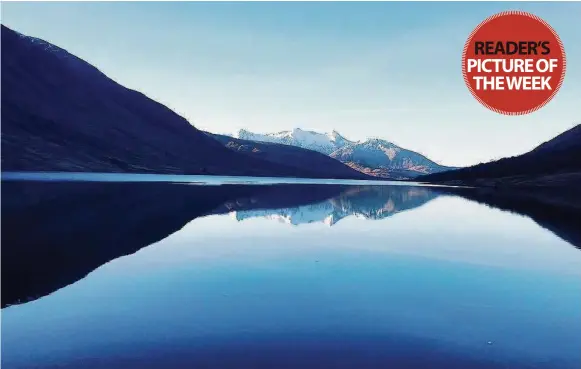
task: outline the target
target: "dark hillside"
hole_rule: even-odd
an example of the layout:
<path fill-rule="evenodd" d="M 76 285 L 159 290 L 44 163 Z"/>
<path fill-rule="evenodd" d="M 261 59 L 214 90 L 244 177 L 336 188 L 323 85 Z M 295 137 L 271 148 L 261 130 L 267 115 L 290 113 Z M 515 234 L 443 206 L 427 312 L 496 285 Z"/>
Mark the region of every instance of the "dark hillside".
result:
<path fill-rule="evenodd" d="M 581 172 L 581 124 L 565 132 L 527 153 L 517 156 L 505 158 L 489 163 L 484 163 L 473 166 L 455 170 L 418 177 L 419 181 L 434 182 L 459 181 L 468 184 L 478 180 L 497 179 L 505 178 L 509 181 L 518 182 L 528 181 L 544 177 Z"/>

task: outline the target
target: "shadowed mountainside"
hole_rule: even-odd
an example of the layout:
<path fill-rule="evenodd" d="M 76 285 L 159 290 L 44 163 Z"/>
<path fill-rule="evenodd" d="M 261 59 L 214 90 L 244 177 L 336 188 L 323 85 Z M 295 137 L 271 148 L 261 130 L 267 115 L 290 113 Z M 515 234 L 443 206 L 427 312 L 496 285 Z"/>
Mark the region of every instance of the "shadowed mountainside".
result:
<path fill-rule="evenodd" d="M 124 87 L 109 78 L 93 66 L 60 48 L 45 41 L 17 33 L 2 25 L 1 30 L 1 110 L 2 170 L 7 171 L 52 171 L 205 174 L 326 178 L 332 173 L 326 172 L 325 166 L 304 168 L 276 164 L 229 150 L 165 106 L 154 101 L 142 94 Z M 360 178 L 360 174 L 347 168 L 342 172 L 342 178 Z"/>

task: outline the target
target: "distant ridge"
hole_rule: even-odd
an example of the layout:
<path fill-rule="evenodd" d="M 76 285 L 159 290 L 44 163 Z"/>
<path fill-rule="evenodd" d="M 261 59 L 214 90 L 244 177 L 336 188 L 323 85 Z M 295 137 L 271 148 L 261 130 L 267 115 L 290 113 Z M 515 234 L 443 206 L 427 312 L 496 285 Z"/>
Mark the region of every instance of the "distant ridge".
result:
<path fill-rule="evenodd" d="M 296 128 L 292 130 L 263 134 L 255 133 L 242 129 L 235 133 L 234 137 L 251 141 L 275 143 L 290 145 L 320 152 L 338 160 L 359 171 L 374 176 L 397 179 L 413 178 L 425 174 L 436 173 L 456 168 L 440 165 L 416 152 L 402 148 L 386 140 L 378 138 L 372 138 L 361 141 L 353 141 L 346 138 L 338 132 L 334 130 L 328 133 L 322 133 Z"/>

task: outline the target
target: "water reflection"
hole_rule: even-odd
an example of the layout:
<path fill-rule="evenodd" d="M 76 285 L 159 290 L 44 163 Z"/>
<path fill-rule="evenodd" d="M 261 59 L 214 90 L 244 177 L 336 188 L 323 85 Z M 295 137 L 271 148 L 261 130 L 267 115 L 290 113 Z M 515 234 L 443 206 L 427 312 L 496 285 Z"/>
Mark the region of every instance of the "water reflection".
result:
<path fill-rule="evenodd" d="M 261 217 L 295 225 L 318 222 L 331 226 L 343 219 L 350 216 L 355 216 L 370 220 L 383 219 L 403 211 L 410 210 L 420 206 L 437 197 L 438 193 L 426 187 L 363 186 L 353 186 L 346 189 L 339 195 L 322 202 L 295 207 L 290 207 L 279 209 L 245 210 L 233 212 L 233 216 L 240 221 L 251 218 Z"/>
<path fill-rule="evenodd" d="M 581 245 L 581 231 L 577 224 L 581 217 L 578 209 L 535 201 L 534 196 L 523 200 L 514 195 L 504 196 L 480 190 L 404 186 L 295 185 L 291 184 L 254 186 L 229 185 L 215 186 L 191 186 L 182 184 L 160 183 L 37 182 L 8 182 L 2 185 L 2 306 L 29 301 L 52 292 L 81 278 L 97 267 L 118 257 L 129 254 L 158 241 L 177 231 L 193 219 L 204 216 L 230 213 L 239 221 L 259 217 L 273 219 L 295 225 L 317 222 L 332 225 L 349 216 L 375 220 L 392 216 L 400 212 L 417 208 L 441 195 L 456 195 L 530 216 L 542 226 L 550 230 L 577 247 Z"/>

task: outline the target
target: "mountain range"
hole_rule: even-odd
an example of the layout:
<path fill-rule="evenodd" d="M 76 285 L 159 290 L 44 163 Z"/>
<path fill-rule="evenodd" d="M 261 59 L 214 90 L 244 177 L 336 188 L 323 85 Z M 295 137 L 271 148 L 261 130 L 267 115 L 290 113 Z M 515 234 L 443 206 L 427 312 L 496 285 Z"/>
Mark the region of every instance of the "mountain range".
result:
<path fill-rule="evenodd" d="M 353 141 L 346 138 L 334 130 L 329 133 L 320 133 L 296 128 L 292 130 L 265 134 L 255 133 L 242 129 L 234 134 L 235 138 L 249 141 L 275 143 L 289 145 L 319 152 L 329 156 L 363 173 L 379 177 L 399 179 L 413 178 L 421 175 L 441 172 L 455 168 L 440 165 L 418 153 L 398 146 L 386 140 L 375 138 L 359 141 Z"/>
<path fill-rule="evenodd" d="M 23 35 L 1 25 L 1 163 L 3 171 L 47 171 L 155 173 L 324 178 L 373 179 L 379 177 L 402 179 L 417 177 L 419 181 L 478 186 L 581 186 L 581 125 L 577 126 L 522 155 L 460 169 L 442 166 L 416 152 L 402 148 L 386 140 L 375 138 L 362 141 L 351 141 L 335 131 L 325 134 L 298 129 L 268 134 L 259 134 L 241 130 L 233 137 L 208 133 L 197 129 L 186 120 L 167 107 L 117 83 L 93 66 L 59 47 L 37 38 Z"/>

